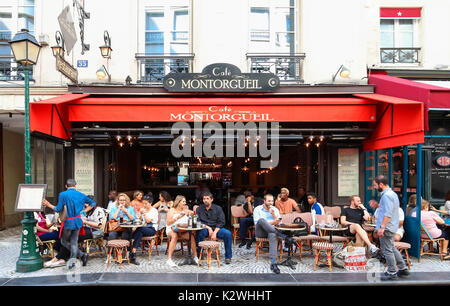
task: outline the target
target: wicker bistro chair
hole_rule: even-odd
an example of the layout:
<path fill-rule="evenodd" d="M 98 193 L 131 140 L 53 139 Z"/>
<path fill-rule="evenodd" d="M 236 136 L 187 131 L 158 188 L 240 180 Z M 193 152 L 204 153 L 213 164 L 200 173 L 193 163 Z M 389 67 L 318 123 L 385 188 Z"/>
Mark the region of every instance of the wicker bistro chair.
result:
<path fill-rule="evenodd" d="M 233 240 L 233 244 L 236 244 L 236 240 L 241 237 L 239 237 L 240 224 L 239 221 L 240 218 L 244 218 L 248 216 L 248 214 L 244 209 L 242 206 L 233 205 L 232 207 L 231 205 L 232 222 L 233 228 L 232 236 Z M 253 227 L 249 228 L 249 232 L 250 238 L 251 240 L 252 234 L 252 228 L 254 229 L 254 225 Z"/>
<path fill-rule="evenodd" d="M 423 255 L 439 255 L 442 262 L 444 260 L 445 252 L 447 250 L 443 250 L 443 243 L 445 239 L 443 238 L 435 238 L 437 239 L 432 238 L 430 234 L 421 221 L 421 239 L 420 252 L 419 263 Z M 439 253 L 435 253 L 434 250 L 434 243 L 436 243 L 439 248 Z M 424 248 L 425 244 L 428 244 L 428 251 L 424 251 Z"/>
<path fill-rule="evenodd" d="M 198 266 L 200 266 L 201 262 L 207 261 L 208 265 L 208 270 L 210 269 L 211 263 L 212 261 L 216 261 L 218 265 L 219 268 L 220 266 L 220 262 L 219 258 L 220 254 L 219 248 L 221 243 L 217 241 L 205 240 L 206 241 L 202 241 L 198 244 L 201 249 L 199 257 Z M 212 251 L 214 250 L 216 254 L 216 260 L 212 259 Z M 202 257 L 205 251 L 207 255 L 207 259 L 202 259 Z"/>
<path fill-rule="evenodd" d="M 36 235 L 36 237 L 41 255 L 43 257 L 55 258 L 54 249 L 54 244 L 56 241 L 57 240 L 53 240 L 41 241 L 39 237 L 39 236 Z"/>
<path fill-rule="evenodd" d="M 309 227 L 309 231 L 310 231 L 308 235 L 304 236 L 293 237 L 296 243 L 296 249 L 294 253 L 295 254 L 298 249 L 299 254 L 299 258 L 301 262 L 304 249 L 303 248 L 305 244 L 309 246 L 309 250 L 313 256 L 314 252 L 314 251 L 312 247 L 312 243 L 321 239 L 321 237 L 317 235 L 313 234 L 311 234 L 311 226 L 313 223 L 312 216 L 313 215 L 309 212 L 305 213 L 299 213 L 301 214 L 296 213 L 297 215 L 298 216 L 302 218 L 303 221 L 307 223 Z"/>
<path fill-rule="evenodd" d="M 332 263 L 331 256 L 334 245 L 331 243 L 323 241 L 318 241 L 320 242 L 314 242 L 312 245 L 313 250 L 314 248 L 315 253 L 314 272 L 317 268 L 319 263 L 320 264 L 325 264 L 329 266 L 329 271 L 332 272 Z M 325 261 L 321 261 L 320 259 L 320 255 L 322 252 L 326 253 L 327 260 Z"/>
<path fill-rule="evenodd" d="M 107 254 L 106 244 L 104 238 L 105 237 L 97 237 L 99 238 L 85 239 L 83 242 L 83 248 L 86 252 L 86 253 L 90 255 L 103 254 Z M 106 216 L 103 221 L 100 230 L 105 231 L 108 218 Z M 95 247 L 95 251 L 91 251 L 91 250 L 94 245 Z"/>
<path fill-rule="evenodd" d="M 265 254 L 269 254 L 269 251 L 263 251 L 264 248 L 269 248 L 269 239 L 267 238 L 261 238 L 255 237 L 256 241 L 256 247 L 255 251 L 256 261 L 258 261 L 259 255 Z M 282 250 L 282 245 L 281 241 L 283 240 L 278 239 L 277 248 Z M 277 254 L 277 261 L 281 260 L 281 256 L 280 258 L 278 252 Z"/>
<path fill-rule="evenodd" d="M 410 258 L 408 252 L 408 251 L 411 247 L 412 246 L 408 243 L 404 242 L 394 242 L 394 247 L 398 249 L 400 253 L 405 253 L 407 265 L 408 265 L 408 269 L 411 269 Z"/>
<path fill-rule="evenodd" d="M 324 207 L 325 213 L 325 215 L 329 213 L 331 213 L 334 219 L 338 222 L 340 222 L 341 211 L 341 207 L 339 206 L 326 206 Z"/>
<path fill-rule="evenodd" d="M 126 259 L 128 262 L 128 264 L 130 264 L 128 248 L 130 245 L 130 241 L 126 240 L 122 240 L 116 239 L 118 240 L 110 240 L 106 243 L 109 248 L 109 252 L 107 260 L 107 266 L 108 268 L 111 260 L 113 250 L 114 252 L 114 256 L 113 260 L 117 262 L 119 262 L 121 269 L 123 259 L 122 257 L 124 250 L 126 255 Z"/>
<path fill-rule="evenodd" d="M 159 257 L 158 242 L 158 237 L 159 236 L 156 235 L 152 236 L 142 237 L 141 246 L 142 253 L 143 252 L 145 252 L 145 247 L 147 244 L 148 248 L 148 259 L 150 262 L 152 250 L 153 246 L 155 246 L 157 254 Z"/>

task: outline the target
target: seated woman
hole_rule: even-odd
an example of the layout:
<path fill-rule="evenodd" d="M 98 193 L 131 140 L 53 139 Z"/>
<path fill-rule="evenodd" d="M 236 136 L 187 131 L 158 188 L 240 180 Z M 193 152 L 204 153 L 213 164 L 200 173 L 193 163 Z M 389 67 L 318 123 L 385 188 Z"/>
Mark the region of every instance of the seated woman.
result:
<path fill-rule="evenodd" d="M 159 219 L 158 211 L 152 207 L 153 198 L 147 195 L 143 197 L 143 208 L 139 211 L 139 215 L 143 220 L 145 222 L 146 226 L 136 228 L 132 236 L 134 240 L 131 252 L 130 258 L 130 262 L 136 265 L 140 265 L 136 260 L 136 253 L 137 249 L 141 243 L 142 237 L 150 237 L 156 235 L 158 228 L 158 217 Z"/>
<path fill-rule="evenodd" d="M 173 202 L 170 195 L 167 191 L 161 191 L 159 194 L 159 201 L 155 204 L 152 206 L 156 209 L 158 209 L 158 211 L 161 217 L 159 223 L 159 228 L 163 228 L 166 227 L 166 218 L 168 211 L 172 208 L 173 204 Z"/>
<path fill-rule="evenodd" d="M 173 206 L 167 214 L 167 221 L 166 232 L 168 237 L 170 237 L 170 242 L 168 250 L 168 257 L 167 264 L 172 267 L 178 266 L 172 261 L 172 257 L 178 238 L 189 239 L 188 233 L 184 232 L 185 233 L 180 232 L 176 225 L 179 224 L 188 224 L 188 217 L 194 213 L 189 210 L 186 204 L 186 200 L 184 196 L 178 195 L 175 200 Z M 194 255 L 194 259 L 197 264 L 198 260 L 195 240 L 194 233 L 191 233 L 191 249 Z"/>
<path fill-rule="evenodd" d="M 85 203 L 85 209 L 82 213 L 82 217 L 84 233 L 83 235 L 79 235 L 78 241 L 81 242 L 84 240 L 93 238 L 92 233 L 93 231 L 101 229 L 102 224 L 106 215 L 104 209 L 98 206 L 93 209 L 89 209 L 90 205 Z M 44 264 L 44 267 L 49 268 L 64 266 L 70 258 L 70 250 L 61 245 L 56 256 L 49 261 Z"/>
<path fill-rule="evenodd" d="M 421 221 L 433 239 L 444 238 L 443 249 L 446 254 L 446 257 L 450 255 L 448 251 L 449 240 L 450 236 L 450 228 L 445 226 L 444 230 L 439 229 L 437 225 L 445 224 L 444 220 L 438 216 L 435 212 L 429 210 L 430 205 L 428 201 L 422 199 L 421 204 Z M 412 216 L 416 218 L 416 214 L 414 211 Z M 422 235 L 422 237 L 426 237 Z"/>
<path fill-rule="evenodd" d="M 144 207 L 143 198 L 144 194 L 143 191 L 138 190 L 136 191 L 135 191 L 133 195 L 133 199 L 130 204 L 134 209 L 136 214 Z"/>
<path fill-rule="evenodd" d="M 440 214 L 445 219 L 446 219 L 450 218 L 450 191 L 449 191 L 446 193 L 445 200 L 444 210 L 439 210 L 435 208 L 432 206 L 430 206 L 430 209 L 435 212 Z"/>
<path fill-rule="evenodd" d="M 37 235 L 40 239 L 42 241 L 56 240 L 57 242 L 59 239 L 59 233 L 58 231 L 54 231 L 51 229 L 52 225 L 47 225 L 46 218 L 42 212 L 36 213 L 35 211 L 34 216 L 37 221 L 36 227 L 37 231 Z"/>
<path fill-rule="evenodd" d="M 124 193 L 120 193 L 118 196 L 117 204 L 111 208 L 111 212 L 109 218 L 110 220 L 114 219 L 119 221 L 122 217 L 124 221 L 133 221 L 136 217 L 135 211 L 133 207 L 131 207 L 130 202 L 130 198 Z M 125 240 L 130 240 L 132 237 L 132 228 L 127 228 L 122 231 L 110 231 L 108 240 L 113 240 L 118 239 L 119 235 L 121 235 L 121 238 Z"/>

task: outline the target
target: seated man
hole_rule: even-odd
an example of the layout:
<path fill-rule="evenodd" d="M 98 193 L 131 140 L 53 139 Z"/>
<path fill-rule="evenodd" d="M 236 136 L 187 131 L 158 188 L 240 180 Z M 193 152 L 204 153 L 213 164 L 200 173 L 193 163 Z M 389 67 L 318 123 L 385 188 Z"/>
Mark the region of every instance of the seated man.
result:
<path fill-rule="evenodd" d="M 273 195 L 267 193 L 264 197 L 264 204 L 259 206 L 255 208 L 253 214 L 254 222 L 256 225 L 255 229 L 255 233 L 256 237 L 261 238 L 269 238 L 269 251 L 271 262 L 270 269 L 275 273 L 279 275 L 280 271 L 277 265 L 277 236 L 285 240 L 286 245 L 291 245 L 294 240 L 278 231 L 274 226 L 281 222 L 281 217 L 279 212 L 277 208 L 273 206 L 274 198 L 273 200 Z"/>
<path fill-rule="evenodd" d="M 238 247 L 240 248 L 245 245 L 247 245 L 246 248 L 250 250 L 253 240 L 254 242 L 254 237 L 247 242 L 246 238 L 249 227 L 254 225 L 253 216 L 253 211 L 255 203 L 254 200 L 254 196 L 250 194 L 246 198 L 246 202 L 243 206 L 244 210 L 248 213 L 248 216 L 244 218 L 241 218 L 239 222 L 240 224 L 240 236 L 241 242 Z"/>
<path fill-rule="evenodd" d="M 281 188 L 281 191 L 277 198 L 275 202 L 275 206 L 280 212 L 280 214 L 288 214 L 294 211 L 294 210 L 300 213 L 301 212 L 296 202 L 296 201 L 291 198 L 289 198 L 289 190 L 286 188 Z"/>
<path fill-rule="evenodd" d="M 316 193 L 311 192 L 309 194 L 308 192 L 307 199 L 308 203 L 311 207 L 311 211 L 313 218 L 313 223 L 310 230 L 311 230 L 311 233 L 316 233 L 315 224 L 317 223 L 316 220 L 315 215 L 324 215 L 325 213 L 325 211 L 322 205 L 318 202 Z"/>
<path fill-rule="evenodd" d="M 349 198 L 350 203 L 350 207 L 344 208 L 341 214 L 341 225 L 349 228 L 345 231 L 345 235 L 350 236 L 356 236 L 356 243 L 360 245 L 362 240 L 369 248 L 370 254 L 372 258 L 380 251 L 375 245 L 371 243 L 366 232 L 362 227 L 364 220 L 367 221 L 370 216 L 367 210 L 361 202 L 360 196 L 354 195 Z"/>
<path fill-rule="evenodd" d="M 232 256 L 232 235 L 230 231 L 224 228 L 225 222 L 225 216 L 223 210 L 219 205 L 213 204 L 213 195 L 209 192 L 205 192 L 202 197 L 204 205 L 199 206 L 196 211 L 198 218 L 202 224 L 206 225 L 206 228 L 197 232 L 196 238 L 197 250 L 197 254 L 200 254 L 200 247 L 198 247 L 198 243 L 202 241 L 207 237 L 215 241 L 218 237 L 224 241 L 225 251 L 225 263 L 230 265 Z"/>

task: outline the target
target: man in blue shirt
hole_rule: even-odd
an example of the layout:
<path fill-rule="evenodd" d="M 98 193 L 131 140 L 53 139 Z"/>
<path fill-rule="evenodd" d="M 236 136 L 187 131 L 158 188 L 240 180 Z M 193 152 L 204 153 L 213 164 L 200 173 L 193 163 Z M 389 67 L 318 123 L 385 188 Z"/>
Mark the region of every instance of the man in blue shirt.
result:
<path fill-rule="evenodd" d="M 80 230 L 83 226 L 83 222 L 81 218 L 81 214 L 86 203 L 90 205 L 87 211 L 95 207 L 96 203 L 86 195 L 76 190 L 76 181 L 73 179 L 68 179 L 65 186 L 67 190 L 60 193 L 57 206 L 54 206 L 45 199 L 43 200 L 43 204 L 57 212 L 62 212 L 65 206 L 66 210 L 66 218 L 61 227 L 62 234 L 61 239 L 61 244 L 71 252 L 70 259 L 80 257 L 84 266 L 86 266 L 88 258 L 88 255 L 79 250 L 78 245 L 78 238 Z M 69 267 L 71 270 L 75 265 L 75 261 L 70 261 L 72 262 Z"/>
<path fill-rule="evenodd" d="M 377 220 L 376 229 L 380 242 L 380 246 L 388 265 L 387 271 L 381 276 L 381 280 L 394 280 L 400 277 L 405 277 L 409 275 L 409 272 L 399 251 L 394 246 L 394 238 L 399 226 L 399 200 L 397 194 L 389 187 L 387 178 L 382 175 L 378 175 L 373 182 L 373 187 L 381 193 L 381 197 L 379 205 L 379 211 L 377 214 Z M 397 271 L 397 265 L 399 270 Z"/>
<path fill-rule="evenodd" d="M 307 200 L 309 205 L 311 205 L 311 211 L 313 222 L 313 223 L 310 229 L 312 233 L 316 233 L 315 224 L 317 224 L 316 220 L 315 215 L 324 215 L 325 213 L 323 205 L 318 202 L 316 193 L 310 192 L 307 195 Z"/>
<path fill-rule="evenodd" d="M 271 260 L 271 264 L 270 269 L 275 273 L 279 275 L 280 271 L 277 265 L 277 236 L 285 240 L 286 245 L 290 245 L 294 242 L 292 238 L 288 237 L 277 230 L 274 226 L 279 224 L 281 221 L 281 217 L 279 211 L 274 205 L 274 197 L 270 194 L 266 194 L 264 197 L 264 204 L 259 206 L 254 209 L 253 213 L 253 217 L 255 225 L 255 236 L 258 238 L 269 238 L 269 255 Z"/>

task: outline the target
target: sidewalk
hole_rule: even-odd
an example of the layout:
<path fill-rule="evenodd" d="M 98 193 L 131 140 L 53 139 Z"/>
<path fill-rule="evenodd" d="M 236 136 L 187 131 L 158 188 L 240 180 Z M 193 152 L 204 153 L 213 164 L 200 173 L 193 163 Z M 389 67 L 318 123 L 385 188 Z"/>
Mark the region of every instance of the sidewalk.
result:
<path fill-rule="evenodd" d="M 142 253 L 138 249 L 138 256 L 139 266 L 124 263 L 120 269 L 118 264 L 111 263 L 107 269 L 105 261 L 107 256 L 97 255 L 91 256 L 86 267 L 79 267 L 69 272 L 66 267 L 46 269 L 28 273 L 15 273 L 15 265 L 20 252 L 20 237 L 21 226 L 0 232 L 0 285 L 112 285 L 124 284 L 129 285 L 171 285 L 175 286 L 218 285 L 350 285 L 370 285 L 379 284 L 376 278 L 376 273 L 350 273 L 341 268 L 333 267 L 331 274 L 326 266 L 313 271 L 313 259 L 311 255 L 305 254 L 301 263 L 297 255 L 294 259 L 298 263 L 295 270 L 280 265 L 281 274 L 277 275 L 270 271 L 268 255 L 261 254 L 257 263 L 255 259 L 255 247 L 249 250 L 233 246 L 233 258 L 231 264 L 226 265 L 222 259 L 220 268 L 214 262 L 208 272 L 206 263 L 199 267 L 195 266 L 185 266 L 172 268 L 166 265 L 165 245 L 161 247 L 159 257 L 154 251 L 149 263 L 147 253 Z M 411 258 L 411 277 L 398 281 L 395 285 L 426 284 L 430 285 L 441 284 L 450 284 L 450 261 L 440 261 L 437 256 L 425 256 L 419 264 L 416 258 Z M 177 263 L 182 263 L 187 253 L 176 252 L 172 259 Z M 222 248 L 221 254 L 225 254 Z"/>

